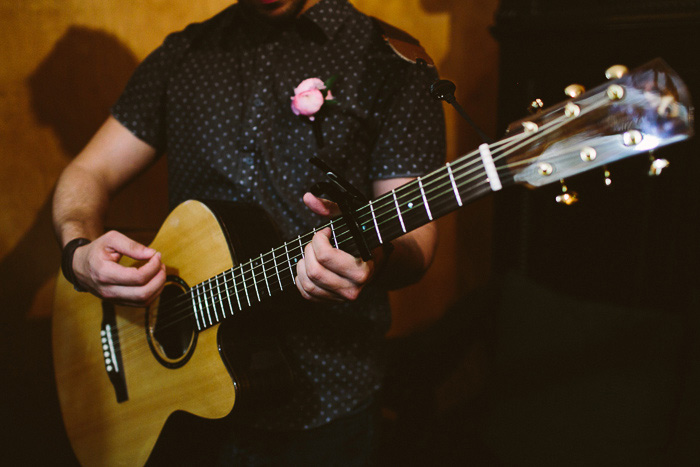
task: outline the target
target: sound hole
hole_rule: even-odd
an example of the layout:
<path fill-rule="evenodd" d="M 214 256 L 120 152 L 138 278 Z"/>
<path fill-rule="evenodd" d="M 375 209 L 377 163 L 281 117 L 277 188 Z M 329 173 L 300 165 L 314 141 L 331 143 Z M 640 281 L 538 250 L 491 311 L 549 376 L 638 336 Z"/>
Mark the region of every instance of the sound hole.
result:
<path fill-rule="evenodd" d="M 147 328 L 151 348 L 158 360 L 167 367 L 174 368 L 184 365 L 193 351 L 196 340 L 196 325 L 190 302 L 186 294 L 187 286 L 177 278 L 169 277 L 165 287 L 159 298 L 149 309 Z"/>

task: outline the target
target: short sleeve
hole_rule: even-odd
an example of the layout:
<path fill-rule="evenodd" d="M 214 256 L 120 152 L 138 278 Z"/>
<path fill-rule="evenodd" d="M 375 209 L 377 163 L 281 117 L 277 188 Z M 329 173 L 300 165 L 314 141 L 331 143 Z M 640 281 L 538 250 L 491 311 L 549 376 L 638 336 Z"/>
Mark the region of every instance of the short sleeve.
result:
<path fill-rule="evenodd" d="M 161 151 L 166 150 L 165 129 L 166 101 L 168 77 L 188 47 L 188 43 L 181 33 L 174 33 L 167 37 L 163 44 L 155 50 L 139 65 L 127 84 L 125 89 L 111 110 L 112 116 L 140 139 Z"/>
<path fill-rule="evenodd" d="M 444 114 L 441 102 L 434 100 L 429 91 L 429 85 L 437 79 L 437 73 L 433 67 L 405 62 L 398 79 L 399 83 L 388 105 L 378 118 L 381 124 L 372 157 L 370 178 L 374 180 L 391 178 L 420 176 L 444 164 L 445 158 L 445 129 Z"/>

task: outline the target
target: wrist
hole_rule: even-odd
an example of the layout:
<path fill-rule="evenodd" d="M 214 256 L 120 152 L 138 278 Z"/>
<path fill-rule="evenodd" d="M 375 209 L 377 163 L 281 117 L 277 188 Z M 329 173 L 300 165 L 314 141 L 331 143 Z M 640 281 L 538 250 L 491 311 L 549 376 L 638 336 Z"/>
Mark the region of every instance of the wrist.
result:
<path fill-rule="evenodd" d="M 61 269 L 64 276 L 74 287 L 76 291 L 81 292 L 88 291 L 82 287 L 77 280 L 73 267 L 73 261 L 76 249 L 82 246 L 89 244 L 90 240 L 82 237 L 78 237 L 68 242 L 64 247 L 62 253 Z"/>

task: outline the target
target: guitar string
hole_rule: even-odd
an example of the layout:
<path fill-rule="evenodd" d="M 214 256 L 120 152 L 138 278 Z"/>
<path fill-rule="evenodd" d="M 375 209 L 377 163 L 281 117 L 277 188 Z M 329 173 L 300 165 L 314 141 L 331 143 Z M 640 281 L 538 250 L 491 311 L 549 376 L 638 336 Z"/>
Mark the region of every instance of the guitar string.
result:
<path fill-rule="evenodd" d="M 246 274 L 245 270 L 249 271 L 254 270 L 255 272 L 255 279 L 259 282 L 261 281 L 260 277 L 264 275 L 268 277 L 264 270 L 260 274 L 256 270 L 265 267 L 269 268 L 270 259 L 265 260 L 265 255 L 270 256 L 271 253 L 275 258 L 279 258 L 275 252 L 280 250 L 285 247 L 279 247 L 272 250 L 271 252 L 263 254 L 263 263 L 254 264 L 260 257 L 256 257 L 234 268 L 219 274 L 202 283 L 192 287 L 191 292 L 195 292 L 197 288 L 202 288 L 202 285 L 208 283 L 212 284 L 212 286 L 208 288 L 204 287 L 199 294 L 204 296 L 210 306 L 211 306 L 212 310 L 216 310 L 218 305 L 218 310 L 223 312 L 227 316 L 231 314 L 230 309 L 228 314 L 222 307 L 222 303 L 225 304 L 228 302 L 228 298 L 224 296 L 219 290 L 213 292 L 215 288 L 219 289 L 223 286 L 225 288 L 230 288 L 229 280 L 225 279 L 223 282 L 219 282 L 217 288 L 217 279 L 228 274 L 232 275 L 232 277 L 240 283 L 242 283 L 241 274 Z M 194 311 L 191 305 L 192 300 L 188 293 L 186 293 L 177 297 L 184 306 L 186 315 L 183 319 L 189 318 Z M 465 183 L 459 179 L 463 178 L 463 174 L 460 174 L 460 168 L 459 164 L 455 164 L 455 173 L 461 185 Z M 340 244 L 344 244 L 348 241 L 353 240 L 351 236 L 346 239 L 342 238 L 344 232 L 341 229 L 338 242 Z M 282 267 L 280 273 L 275 275 L 281 275 L 285 272 L 291 276 L 291 268 Z M 283 288 L 279 288 L 274 285 L 275 293 L 284 289 L 289 284 L 283 284 Z M 465 160 L 462 165 L 466 167 L 473 164 L 469 161 Z M 405 194 L 402 194 L 400 190 L 397 190 L 399 198 L 405 198 Z M 122 341 L 126 342 L 129 336 L 124 333 Z M 218 299 L 210 300 L 208 298 L 213 296 L 213 293 L 215 293 Z M 136 333 L 142 339 L 142 330 L 137 330 Z M 251 291 L 253 286 L 248 285 L 244 288 Z M 171 316 L 174 324 L 180 320 Z M 408 187 L 404 186 L 403 191 L 409 191 L 410 186 Z M 298 259 L 300 255 L 296 254 L 293 258 Z M 208 327 L 213 323 L 205 324 L 205 327 Z M 388 206 L 390 202 L 386 202 L 384 207 Z M 289 280 L 285 278 L 285 282 L 289 283 Z M 162 307 L 166 304 L 163 303 L 159 305 Z M 283 263 L 287 262 L 285 257 L 285 261 L 279 261 Z M 248 278 L 246 282 L 251 281 Z M 250 271 L 247 274 L 250 275 Z M 291 267 L 291 260 L 290 262 L 289 261 Z M 439 170 L 434 172 L 439 172 Z M 278 282 L 280 281 L 278 277 Z"/>
<path fill-rule="evenodd" d="M 231 272 L 233 282 L 236 278 L 236 269 L 240 269 L 241 274 L 240 279 L 242 275 L 241 283 L 245 282 L 245 266 L 248 265 L 251 272 L 251 280 L 253 280 L 253 285 L 246 285 L 243 292 L 248 296 L 252 295 L 252 290 L 256 282 L 260 282 L 259 276 L 264 275 L 267 282 L 267 275 L 265 272 L 266 266 L 265 255 L 273 255 L 273 261 L 282 256 L 276 256 L 275 249 L 268 253 L 263 253 L 262 260 L 258 266 L 254 263 L 259 257 L 252 258 L 245 263 L 215 276 L 206 281 L 195 286 L 187 292 L 193 292 L 196 287 L 204 288 L 200 295 L 204 295 L 204 299 L 207 304 L 211 306 L 215 316 L 218 315 L 216 309 L 216 305 L 219 305 L 219 309 L 226 317 L 226 313 L 222 304 L 223 304 L 225 299 L 220 290 L 222 286 L 226 289 L 230 289 L 228 282 L 225 278 L 222 284 L 218 284 L 218 278 L 225 275 L 226 272 Z M 460 179 L 465 177 L 464 170 L 470 166 L 476 165 L 481 161 L 475 157 L 469 161 L 469 157 L 477 155 L 477 151 L 474 152 L 459 159 L 451 164 L 455 178 L 455 181 L 459 180 L 459 184 L 462 185 L 466 182 Z M 436 190 L 431 190 L 429 185 L 434 185 L 449 176 L 447 175 L 438 173 L 445 170 L 446 166 L 445 166 L 428 175 L 425 176 L 424 180 L 429 180 L 425 185 L 426 190 L 431 196 Z M 524 144 L 527 138 L 522 136 L 522 133 L 500 141 L 499 144 L 492 145 L 491 147 L 509 145 L 511 148 L 516 145 L 516 149 Z M 182 294 L 182 303 L 186 305 L 186 310 L 184 310 L 187 314 L 183 318 L 188 318 L 193 312 L 196 313 L 191 306 L 191 297 L 187 297 L 188 293 Z M 379 211 L 383 208 L 389 207 L 393 202 L 393 196 L 389 196 L 385 194 L 376 201 L 384 199 L 387 201 L 382 205 L 378 205 L 377 210 Z M 415 181 L 412 181 L 396 190 L 397 198 L 405 198 L 405 193 L 401 193 L 401 191 L 407 191 L 410 185 L 416 185 Z M 444 191 L 443 194 L 448 193 L 453 190 L 451 181 L 445 183 L 437 188 L 448 187 L 448 190 Z M 351 237 L 346 239 L 336 237 L 338 244 L 344 244 L 349 241 L 354 239 Z M 494 157 L 494 160 L 499 160 L 513 152 L 514 151 L 506 152 L 502 155 Z M 510 168 L 527 162 L 529 161 L 521 161 L 517 163 L 508 165 L 503 168 Z M 283 267 L 281 272 L 287 272 L 291 277 L 292 272 L 290 263 L 290 268 Z M 276 294 L 290 284 L 282 284 L 281 288 L 274 287 Z M 171 323 L 168 323 L 158 327 L 161 329 L 169 324 L 174 324 L 180 319 L 174 318 Z M 420 204 L 421 198 L 417 196 L 408 199 L 416 201 L 416 204 Z M 205 328 L 214 324 L 211 320 L 207 326 L 206 320 L 205 319 Z M 216 293 L 218 300 L 214 299 L 214 286 L 217 290 Z M 387 223 L 387 219 L 383 217 L 381 226 Z M 350 233 L 346 230 L 341 230 L 340 235 Z M 255 272 L 255 268 L 260 268 L 262 272 L 258 274 Z M 332 225 L 333 221 L 328 224 L 319 229 L 322 229 Z M 277 277 L 278 282 L 281 282 L 279 276 L 280 273 L 274 273 Z M 398 214 L 388 219 L 393 220 L 397 219 Z M 207 289 L 205 285 L 207 283 L 212 284 L 210 288 Z M 138 330 L 139 337 L 142 338 L 142 330 Z M 466 176 L 474 172 L 474 170 L 466 172 Z M 303 236 L 299 236 L 300 244 L 305 241 L 300 239 Z M 485 187 L 487 182 L 482 182 L 482 187 Z M 415 190 L 411 189 L 409 193 L 415 193 Z M 125 343 L 129 336 L 124 336 Z M 218 323 L 222 320 L 215 317 Z M 430 179 L 431 175 L 433 175 L 435 179 Z M 209 296 L 211 296 L 213 300 L 209 301 Z M 295 255 L 295 259 L 296 261 L 299 257 Z M 199 310 L 202 315 L 204 310 Z M 283 264 L 289 261 L 281 261 Z M 260 297 L 256 294 L 258 297 L 258 301 L 260 301 Z M 363 226 L 367 222 L 362 222 Z M 250 290 L 250 294 L 247 294 L 248 290 Z M 305 237 L 312 234 L 306 234 Z M 164 303 L 159 305 L 163 307 Z M 288 282 L 287 278 L 284 282 Z M 554 125 L 555 121 L 551 123 Z M 366 213 L 365 217 L 369 215 Z M 228 298 L 226 301 L 230 301 Z M 473 179 L 468 181 L 473 181 Z M 272 260 L 267 260 L 268 262 Z"/>
<path fill-rule="evenodd" d="M 254 272 L 256 267 L 258 267 L 261 269 L 261 273 L 254 276 L 254 281 L 259 281 L 258 276 L 261 275 L 265 275 L 266 277 L 265 271 L 269 268 L 265 265 L 264 256 L 270 253 L 264 253 L 262 259 L 264 260 L 258 265 L 253 264 L 259 257 L 252 258 L 248 264 Z M 377 207 L 377 211 L 381 211 L 382 208 L 386 208 L 388 206 L 392 203 L 389 196 L 384 195 L 384 196 L 375 201 L 375 206 L 377 206 L 377 201 L 380 201 L 384 199 L 388 200 L 384 205 L 380 205 Z M 467 161 L 466 166 L 479 162 L 477 158 L 471 161 Z M 275 255 L 274 250 L 271 253 L 273 256 L 272 260 L 276 260 L 279 256 Z M 452 167 L 458 167 L 458 162 L 453 163 Z M 243 274 L 245 270 L 245 263 L 241 269 Z M 501 140 L 501 143 L 504 144 L 509 141 L 505 140 Z M 516 143 L 523 138 L 516 138 L 515 143 Z M 554 121 L 551 125 L 555 125 L 559 122 Z M 446 176 L 441 174 L 440 178 L 444 178 Z M 319 228 L 322 229 L 329 226 L 327 225 Z M 429 176 L 426 176 L 424 180 L 428 180 Z M 387 220 L 383 217 L 382 220 L 384 222 Z M 370 216 L 372 214 L 366 214 L 366 216 Z M 341 238 L 339 241 L 340 242 L 344 241 Z M 364 225 L 364 221 L 360 221 Z M 438 170 L 445 170 L 442 168 Z M 415 201 L 412 199 L 408 201 Z M 347 231 L 340 233 L 347 233 Z M 391 217 L 390 220 L 394 220 Z M 280 261 L 284 263 L 286 261 Z M 228 285 L 225 282 L 224 285 Z M 209 292 L 210 290 L 204 291 Z M 410 185 L 410 183 L 406 185 Z M 401 197 L 401 195 L 398 196 Z"/>
<path fill-rule="evenodd" d="M 185 316 L 181 316 L 181 319 L 189 319 L 193 312 L 191 305 L 191 300 L 187 292 L 178 297 L 185 306 L 186 310 L 183 310 L 187 313 Z M 292 284 L 291 277 L 291 269 L 286 267 L 280 270 L 280 275 L 287 272 L 288 276 L 283 276 L 283 287 L 280 289 L 279 287 L 275 287 L 275 293 L 282 290 Z M 227 301 L 222 295 L 217 292 L 218 297 L 218 301 L 209 301 L 209 304 L 212 308 L 217 305 L 221 311 L 221 304 Z M 119 330 L 123 332 L 120 336 L 120 347 L 125 346 L 132 336 L 129 333 Z M 232 269 L 243 269 L 249 271 L 251 262 L 249 261 Z M 138 336 L 139 340 L 143 340 L 143 328 L 140 327 L 132 332 Z M 337 242 L 342 245 L 349 241 L 354 241 L 352 237 L 348 237 L 347 239 L 341 239 Z M 209 296 L 213 289 L 213 288 L 203 290 L 202 295 Z M 174 324 L 180 319 L 173 319 L 173 321 L 165 325 Z M 223 274 L 234 271 L 229 270 L 214 277 L 219 277 Z M 240 275 L 236 274 L 236 278 L 241 285 Z M 247 290 L 252 291 L 252 285 L 247 285 Z M 255 268 L 260 268 L 260 265 L 255 265 Z M 189 290 L 193 292 L 196 286 Z M 243 294 L 243 293 L 239 288 L 239 293 Z M 295 258 L 299 258 L 298 254 Z M 249 283 L 249 279 L 245 281 Z M 209 281 L 209 280 L 202 283 L 203 284 Z M 227 316 L 231 314 L 228 312 Z M 210 326 L 208 323 L 206 327 Z M 219 285 L 222 285 L 220 281 Z M 202 284 L 198 284 L 199 287 Z M 256 279 L 260 280 L 259 277 Z"/>
<path fill-rule="evenodd" d="M 199 294 L 204 296 L 204 300 L 207 305 L 211 304 L 212 309 L 214 312 L 216 322 L 220 322 L 222 320 L 217 318 L 216 306 L 219 305 L 219 308 L 225 317 L 226 313 L 222 305 L 224 301 L 223 295 L 220 291 L 221 285 L 226 289 L 230 289 L 227 281 L 225 278 L 222 284 L 218 284 L 218 277 L 224 275 L 224 279 L 226 271 L 221 273 L 213 278 L 211 278 L 203 283 L 197 285 L 189 290 L 192 292 L 199 287 L 205 289 Z M 474 165 L 479 162 L 476 158 L 473 160 L 468 160 L 469 157 L 476 154 L 476 151 L 472 154 L 468 155 L 451 165 L 454 169 L 453 173 L 459 181 L 460 185 L 464 185 L 464 181 L 459 179 L 464 178 L 465 174 L 461 173 L 464 169 Z M 256 265 L 253 262 L 258 258 L 256 257 L 243 264 L 239 267 L 231 269 L 232 280 L 235 281 L 236 277 L 235 269 L 240 269 L 241 274 L 243 277 L 240 281 L 245 284 L 245 266 L 249 264 L 252 275 L 252 281 L 260 281 L 255 272 Z M 185 312 L 188 314 L 182 318 L 184 319 L 188 318 L 192 313 L 196 313 L 192 307 L 190 297 L 187 297 L 187 293 L 182 294 L 182 303 L 187 304 Z M 216 294 L 219 300 L 214 299 L 214 284 L 208 289 L 203 284 L 207 283 L 211 284 L 215 282 L 217 290 Z M 159 329 L 162 329 L 169 324 L 175 324 L 180 320 L 176 318 L 170 317 L 171 322 L 160 326 Z M 428 183 L 433 185 L 446 177 L 443 174 Z M 266 275 L 265 270 L 266 268 L 264 260 L 265 253 L 263 255 L 263 260 L 259 266 L 262 270 L 262 274 Z M 339 238 L 337 240 L 339 245 L 346 243 L 347 239 Z M 405 198 L 404 193 L 401 193 L 401 190 L 395 190 L 399 192 L 396 198 Z M 521 135 L 516 135 L 513 138 L 517 144 L 517 141 L 523 139 Z M 391 201 L 387 201 L 383 206 L 379 206 L 378 209 L 379 210 L 390 205 Z M 282 272 L 288 272 L 291 276 L 291 263 L 289 269 L 283 267 Z M 247 289 L 251 289 L 251 296 L 252 294 L 252 286 L 245 286 L 244 291 L 248 297 Z M 271 252 L 274 261 L 277 257 L 274 248 Z M 208 327 L 205 319 L 205 326 L 209 328 L 214 322 L 210 319 Z M 427 183 L 426 186 L 431 195 L 434 190 L 431 190 Z M 125 343 L 129 338 L 126 334 L 123 338 Z M 142 330 L 138 330 L 139 338 L 142 338 L 141 331 Z M 282 283 L 282 287 L 278 290 L 283 290 L 286 285 Z M 386 220 L 382 217 L 382 223 L 386 225 Z M 436 173 L 445 169 L 442 166 Z M 380 197 L 380 199 L 384 198 L 389 199 L 389 197 L 385 195 L 384 197 Z M 403 191 L 407 191 L 410 186 L 404 188 Z M 409 193 L 414 193 L 415 190 L 411 189 Z M 418 197 L 410 198 L 419 201 Z M 212 301 L 210 301 L 208 296 L 212 296 Z M 473 173 L 473 170 L 466 173 L 468 174 Z M 411 182 L 407 185 L 415 184 L 415 182 Z M 345 231 L 341 230 L 340 234 L 342 235 Z M 430 176 L 426 176 L 425 179 L 428 180 Z M 204 310 L 199 310 L 202 315 Z M 507 141 L 503 141 L 503 145 L 505 145 Z M 443 186 L 449 186 L 446 182 Z M 161 308 L 166 304 L 160 304 Z M 286 278 L 284 282 L 289 282 Z M 275 286 L 275 292 L 277 292 L 277 288 Z M 331 221 L 328 225 L 332 225 Z M 298 259 L 297 255 L 294 259 Z M 450 183 L 450 189 L 452 188 Z M 301 239 L 301 236 L 297 238 Z M 217 279 L 214 282 L 213 279 Z M 520 136 L 520 138 L 516 137 Z M 278 280 L 279 282 L 279 275 Z"/>
<path fill-rule="evenodd" d="M 218 300 L 213 300 L 209 302 L 213 310 L 218 305 L 219 309 L 225 313 L 222 307 L 222 302 L 226 300 L 219 292 L 217 292 Z M 290 285 L 290 280 L 285 277 L 284 284 L 282 284 L 280 291 Z M 176 324 L 176 322 L 180 320 L 173 319 L 172 323 L 163 324 L 159 329 L 162 329 L 166 327 L 170 324 Z M 130 336 L 124 335 L 122 341 L 123 339 L 123 345 L 127 345 Z M 135 332 L 137 333 L 140 341 L 143 340 L 142 329 Z M 345 239 L 341 238 L 339 241 L 339 244 L 343 244 L 347 241 L 352 241 L 352 238 Z M 204 295 L 211 295 L 213 288 L 203 291 Z M 193 311 L 191 307 L 188 307 L 188 316 L 182 318 L 189 318 Z M 482 182 L 481 185 L 487 192 L 488 186 L 486 182 Z M 472 191 L 476 188 L 477 189 L 480 187 L 473 187 L 467 191 Z M 464 178 L 460 173 L 459 178 Z M 275 293 L 279 290 L 275 287 Z M 462 184 L 464 183 L 461 179 L 460 182 Z M 246 263 L 243 265 L 245 268 L 245 265 L 250 263 Z M 250 289 L 253 287 L 249 286 L 247 287 Z M 221 283 L 218 284 L 221 286 Z M 189 298 L 187 301 L 189 302 Z"/>
<path fill-rule="evenodd" d="M 261 281 L 260 277 L 264 276 L 266 286 L 265 290 L 268 290 L 270 296 L 272 291 L 268 284 L 269 278 L 273 275 L 268 276 L 265 271 L 270 268 L 265 264 L 282 257 L 276 255 L 275 250 L 279 250 L 281 247 L 274 248 L 269 252 L 264 253 L 260 256 L 252 258 L 248 261 L 229 270 L 219 274 L 208 280 L 193 287 L 189 292 L 198 287 L 205 288 L 202 292 L 205 302 L 206 300 L 211 307 L 217 317 L 216 305 L 219 305 L 219 310 L 226 316 L 226 311 L 223 306 L 226 301 L 230 301 L 230 297 L 224 297 L 220 290 L 222 286 L 226 289 L 231 289 L 226 278 L 222 284 L 218 283 L 218 278 L 225 275 L 226 272 L 231 272 L 233 282 L 236 278 L 236 269 L 240 269 L 242 277 L 241 282 L 245 282 L 245 266 L 248 265 L 251 272 L 251 277 L 249 280 L 253 280 L 253 285 L 245 285 L 243 291 L 249 298 L 252 294 L 253 288 Z M 511 151 L 507 151 L 500 155 L 494 157 L 494 162 L 506 157 L 529 142 L 532 138 L 523 137 L 522 133 L 502 140 L 489 147 L 494 149 L 498 146 L 505 146 Z M 468 159 L 477 154 L 477 150 L 453 162 L 450 167 L 453 169 L 453 173 L 455 180 L 464 178 L 465 174 L 461 173 L 465 168 L 476 165 L 480 162 L 478 158 Z M 425 176 L 423 179 L 429 182 L 425 184 L 426 194 L 432 195 L 436 190 L 428 190 L 429 185 L 434 185 L 444 179 L 446 179 L 446 175 L 438 173 L 445 170 L 447 166 L 444 166 Z M 556 129 L 562 123 L 563 117 L 552 121 L 549 125 L 543 125 L 540 131 L 529 136 L 541 137 Z M 388 196 L 391 192 L 386 194 L 374 201 L 377 211 L 381 211 L 384 208 L 389 208 L 393 203 L 393 196 Z M 182 302 L 186 308 L 184 311 L 189 314 L 182 318 L 188 318 L 194 312 L 191 303 L 190 297 L 184 297 L 189 293 L 185 292 L 182 297 Z M 397 198 L 405 198 L 405 193 L 401 195 L 400 191 L 405 191 L 412 185 L 416 185 L 415 180 L 400 187 L 396 190 Z M 504 166 L 503 169 L 515 167 L 529 162 L 528 159 Z M 438 187 L 439 188 L 448 187 L 449 189 L 441 194 L 446 194 L 453 190 L 451 181 Z M 398 214 L 388 219 L 383 216 L 379 225 L 384 225 L 390 220 L 395 220 L 398 216 Z M 313 232 L 298 236 L 293 242 L 299 240 L 300 244 L 305 244 L 301 237 L 313 236 Z M 348 241 L 354 239 L 351 237 L 347 239 L 335 237 L 338 244 L 344 244 Z M 283 290 L 288 284 L 284 284 L 278 289 L 272 282 L 276 293 Z M 282 267 L 281 272 L 287 272 L 291 277 L 291 263 L 289 268 Z M 326 225 L 314 230 L 314 232 L 332 225 L 333 220 Z M 416 196 L 411 199 L 418 202 L 415 204 L 420 204 L 421 198 Z M 349 230 L 341 230 L 339 235 L 349 234 Z M 280 282 L 279 272 L 274 272 L 278 283 Z M 272 259 L 265 260 L 266 255 L 272 255 Z M 214 324 L 210 321 L 208 325 L 205 321 L 205 328 Z M 211 285 L 208 290 L 204 284 L 210 283 Z M 387 200 L 382 205 L 377 204 L 382 200 Z M 372 213 L 364 213 L 366 219 Z M 299 259 L 299 255 L 295 255 L 295 262 Z M 261 260 L 259 264 L 254 264 L 257 259 Z M 281 261 L 281 264 L 288 263 L 285 259 Z M 260 269 L 260 273 L 255 272 L 256 267 Z M 260 295 L 256 292 L 259 301 L 261 301 Z M 460 180 L 460 185 L 464 184 L 464 180 Z M 362 225 L 366 225 L 367 221 L 362 221 Z M 232 310 L 229 314 L 233 314 L 236 310 Z M 590 106 L 589 111 L 593 110 L 593 106 Z M 213 297 L 216 293 L 218 300 Z M 466 173 L 472 174 L 473 170 Z M 412 194 L 416 190 L 411 190 Z M 179 319 L 174 319 L 175 323 Z M 213 291 L 216 286 L 216 292 Z M 219 318 L 217 322 L 222 321 Z M 247 293 L 250 289 L 250 294 Z M 211 296 L 211 301 L 208 300 Z M 546 128 L 549 126 L 553 128 Z"/>
<path fill-rule="evenodd" d="M 282 258 L 282 255 L 277 255 L 276 251 L 280 250 L 284 247 L 279 247 L 269 252 L 263 254 L 263 263 L 254 264 L 260 257 L 255 257 L 246 262 L 205 281 L 192 287 L 191 291 L 195 292 L 197 288 L 203 289 L 198 292 L 199 295 L 205 297 L 208 305 L 211 305 L 212 311 L 216 310 L 217 315 L 222 310 L 226 316 L 231 314 L 222 309 L 222 303 L 226 304 L 229 300 L 228 296 L 224 296 L 220 289 L 230 289 L 233 282 L 237 281 L 242 284 L 244 282 L 240 277 L 246 275 L 246 270 L 255 272 L 255 276 L 247 280 L 249 281 L 252 279 L 259 282 L 261 281 L 261 276 L 269 277 L 264 270 L 269 270 L 269 263 L 280 259 L 279 263 L 286 264 L 292 263 L 285 258 Z M 191 314 L 194 310 L 191 306 L 192 298 L 185 293 L 177 297 L 185 307 L 187 313 Z M 396 190 L 398 198 L 406 198 L 401 192 L 410 190 L 410 183 L 400 189 Z M 273 273 L 276 277 L 286 272 L 291 275 L 291 268 L 283 266 L 279 273 Z M 346 243 L 346 239 L 342 238 L 345 231 L 339 230 L 338 241 L 339 245 Z M 455 172 L 458 182 L 460 177 L 459 172 L 460 168 L 459 164 L 454 164 Z M 208 300 L 216 287 L 216 295 L 219 300 Z M 467 167 L 479 161 L 470 161 L 465 160 L 463 166 Z M 391 200 L 378 207 L 378 209 L 384 208 L 390 205 Z M 320 229 L 330 226 L 334 223 L 338 223 L 337 219 L 324 226 L 320 227 Z M 284 283 L 282 288 L 272 285 L 276 293 L 285 287 Z M 245 289 L 252 291 L 253 285 L 247 285 Z M 168 306 L 168 303 L 164 302 L 159 304 L 161 307 Z M 227 274 L 233 278 L 229 280 L 225 278 Z M 222 281 L 217 281 L 221 276 L 225 277 Z M 308 243 L 304 237 L 301 243 Z M 293 256 L 295 260 L 299 258 L 298 254 Z M 265 259 L 271 255 L 272 253 L 273 259 Z M 207 283 L 211 284 L 211 287 L 205 287 Z M 257 269 L 261 269 L 261 273 L 257 273 Z M 138 331 L 139 336 L 142 331 Z M 205 324 L 207 326 L 213 323 Z M 175 317 L 174 321 L 178 321 Z M 280 282 L 278 277 L 277 282 Z M 185 317 L 190 318 L 189 315 Z M 338 231 L 335 227 L 334 230 Z M 508 141 L 504 141 L 503 144 Z M 307 236 L 313 234 L 307 234 Z M 241 294 L 245 293 L 245 290 Z M 124 338 L 128 338 L 126 335 Z"/>
<path fill-rule="evenodd" d="M 281 247 L 276 248 L 271 251 L 273 258 L 265 260 L 267 264 L 263 263 L 262 266 L 253 262 L 259 258 L 257 256 L 231 269 L 217 275 L 203 282 L 192 287 L 189 292 L 194 293 L 198 292 L 198 296 L 208 296 L 216 286 L 217 279 L 223 276 L 223 280 L 219 282 L 219 288 L 231 289 L 232 285 L 236 289 L 238 289 L 236 282 L 241 285 L 244 281 L 242 277 L 246 274 L 245 270 L 249 271 L 258 269 L 262 267 L 269 269 L 269 262 L 278 261 L 278 264 L 283 264 L 282 268 L 278 268 L 280 273 L 275 275 L 291 274 L 291 258 L 298 259 L 298 254 L 293 255 L 288 262 L 285 252 L 278 254 L 287 245 L 296 240 L 292 240 Z M 180 300 L 180 305 L 184 305 L 185 311 L 190 315 L 193 311 L 191 296 L 187 293 L 185 293 L 167 302 L 158 303 L 160 307 L 172 306 L 172 300 Z M 217 308 L 221 309 L 221 303 L 229 300 L 221 295 L 224 295 L 217 290 L 218 301 L 211 301 L 207 299 L 208 304 L 212 305 L 212 310 Z M 344 244 L 345 241 L 342 237 L 343 231 L 339 229 L 339 236 L 338 241 L 339 245 Z M 336 219 L 319 228 L 321 229 L 337 223 Z M 302 243 L 308 243 L 305 238 L 308 234 L 302 236 Z M 398 196 L 403 197 L 401 190 L 397 190 Z M 254 279 L 259 280 L 261 275 L 259 272 Z M 246 291 L 236 290 L 242 296 Z M 207 283 L 215 284 L 210 287 L 206 287 Z M 230 275 L 232 279 L 227 279 L 225 275 Z M 248 285 L 245 289 L 251 289 L 252 285 Z M 141 338 L 141 330 L 137 331 Z M 274 287 L 277 293 L 279 287 Z M 129 339 L 126 335 L 122 339 Z M 210 325 L 205 322 L 206 328 Z M 407 191 L 408 187 L 402 189 Z M 175 323 L 178 319 L 174 317 Z M 246 282 L 251 281 L 248 278 Z M 177 308 L 174 313 L 178 312 Z M 262 274 L 266 274 L 263 270 Z M 188 314 L 185 318 L 189 318 Z M 289 267 L 284 265 L 289 264 Z M 198 291 L 197 289 L 203 289 Z"/>
<path fill-rule="evenodd" d="M 136 326 L 130 325 L 130 332 L 123 332 L 119 337 L 119 342 L 118 347 L 124 358 L 128 358 L 128 356 L 148 346 L 148 342 L 143 338 L 144 326 Z M 168 320 L 169 321 L 158 328 L 161 329 L 171 326 L 185 319 L 190 319 L 194 312 L 190 305 L 186 310 L 182 310 L 178 319 Z M 276 288 L 275 293 L 284 290 L 293 284 L 290 274 L 282 278 L 283 289 Z M 220 305 L 227 300 L 219 296 L 219 301 L 214 303 L 210 300 L 210 306 Z M 186 303 L 190 302 L 189 297 L 183 301 Z M 212 327 L 208 323 L 205 328 Z M 246 287 L 252 289 L 251 284 Z M 347 241 L 353 241 L 351 237 Z M 243 309 L 247 308 L 246 304 Z M 487 182 L 484 186 L 488 186 Z"/>

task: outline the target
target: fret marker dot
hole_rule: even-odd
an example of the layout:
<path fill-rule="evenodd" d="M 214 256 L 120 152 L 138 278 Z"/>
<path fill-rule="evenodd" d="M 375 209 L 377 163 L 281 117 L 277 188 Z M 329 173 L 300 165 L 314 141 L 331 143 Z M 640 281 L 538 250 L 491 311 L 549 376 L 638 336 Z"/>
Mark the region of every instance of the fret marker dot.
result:
<path fill-rule="evenodd" d="M 407 205 L 409 209 L 413 207 L 413 203 L 411 202 L 410 201 Z"/>

